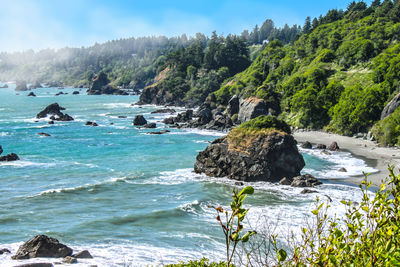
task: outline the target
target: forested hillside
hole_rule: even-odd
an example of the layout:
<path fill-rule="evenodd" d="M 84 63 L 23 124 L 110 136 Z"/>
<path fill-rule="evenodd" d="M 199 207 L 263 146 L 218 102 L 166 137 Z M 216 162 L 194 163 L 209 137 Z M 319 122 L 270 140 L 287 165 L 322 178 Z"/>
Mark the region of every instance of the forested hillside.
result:
<path fill-rule="evenodd" d="M 188 37 L 184 34 L 179 37 L 168 38 L 164 36 L 152 37 L 130 38 L 110 41 L 102 44 L 96 44 L 92 46 L 79 48 L 47 49 L 36 52 L 32 50 L 15 53 L 0 53 L 0 80 L 5 81 L 25 80 L 32 83 L 38 81 L 43 83 L 54 81 L 60 82 L 66 85 L 87 86 L 94 75 L 102 71 L 106 72 L 114 85 L 119 86 L 142 88 L 152 83 L 159 67 L 164 65 L 167 53 L 179 51 L 196 42 L 206 47 L 210 38 L 203 34 L 199 33 L 194 37 Z M 248 30 L 243 31 L 241 39 L 245 41 L 247 45 L 253 45 L 252 51 L 257 52 L 264 40 L 268 40 L 277 38 L 285 43 L 292 42 L 299 36 L 301 29 L 297 24 L 290 27 L 286 25 L 282 28 L 277 28 L 271 20 L 266 20 L 259 29 L 257 25 L 249 34 Z"/>
<path fill-rule="evenodd" d="M 252 96 L 280 104 L 282 109 L 280 117 L 293 126 L 304 128 L 324 129 L 337 133 L 350 135 L 360 132 L 368 132 L 381 118 L 381 112 L 385 106 L 400 90 L 400 1 L 383 1 L 375 0 L 369 7 L 363 2 L 351 2 L 346 11 L 338 10 L 331 10 L 324 16 L 312 20 L 308 17 L 302 30 L 304 33 L 295 43 L 286 45 L 278 40 L 271 41 L 249 67 L 229 80 L 213 95 L 217 105 L 226 105 L 230 98 L 235 94 L 245 98 Z M 378 123 L 373 129 L 376 137 L 386 144 L 400 144 L 400 127 L 398 123 L 400 113 L 397 111 Z"/>

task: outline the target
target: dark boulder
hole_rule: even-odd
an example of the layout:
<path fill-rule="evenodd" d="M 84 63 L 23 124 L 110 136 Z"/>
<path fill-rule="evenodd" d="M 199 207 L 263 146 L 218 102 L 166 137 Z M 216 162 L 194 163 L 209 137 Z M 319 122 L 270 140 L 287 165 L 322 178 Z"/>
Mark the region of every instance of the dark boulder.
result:
<path fill-rule="evenodd" d="M 307 189 L 303 189 L 300 193 L 301 194 L 307 194 L 314 193 L 318 193 L 318 191 L 309 189 L 305 188 Z"/>
<path fill-rule="evenodd" d="M 197 112 L 198 122 L 199 124 L 204 125 L 210 122 L 213 118 L 212 112 L 210 108 L 211 107 L 206 106 L 202 108 Z"/>
<path fill-rule="evenodd" d="M 318 149 L 326 149 L 327 148 L 326 145 L 322 144 L 319 144 L 315 147 Z"/>
<path fill-rule="evenodd" d="M 237 180 L 246 181 L 266 181 L 273 182 L 278 181 L 284 177 L 290 178 L 299 175 L 301 170 L 305 165 L 304 160 L 297 148 L 295 140 L 291 135 L 277 131 L 271 131 L 250 136 L 243 137 L 236 139 L 232 136 L 234 129 L 227 136 L 217 139 L 209 146 L 197 156 L 194 168 L 196 173 L 204 173 L 209 176 L 216 177 L 226 177 Z"/>
<path fill-rule="evenodd" d="M 55 96 L 63 95 L 65 93 L 61 91 L 61 92 L 56 93 Z"/>
<path fill-rule="evenodd" d="M 63 260 L 62 262 L 65 263 L 69 264 L 73 264 L 78 262 L 76 258 L 71 256 L 66 256 Z"/>
<path fill-rule="evenodd" d="M 36 95 L 32 92 L 31 92 L 26 96 L 36 97 Z"/>
<path fill-rule="evenodd" d="M 81 93 L 78 91 L 73 91 L 72 95 L 73 93 L 73 95 L 77 95 Z"/>
<path fill-rule="evenodd" d="M 142 127 L 147 128 L 156 128 L 156 123 L 149 123 L 147 124 L 146 124 Z"/>
<path fill-rule="evenodd" d="M 9 250 L 5 248 L 4 249 L 0 249 L 0 255 L 1 255 L 5 253 L 11 254 L 9 253 L 11 253 L 10 250 Z"/>
<path fill-rule="evenodd" d="M 0 156 L 2 154 L 3 150 L 1 144 L 0 147 Z"/>
<path fill-rule="evenodd" d="M 27 86 L 26 81 L 20 80 L 16 82 L 16 86 L 15 91 L 26 91 L 28 90 Z"/>
<path fill-rule="evenodd" d="M 93 122 L 92 121 L 88 121 L 84 124 L 87 126 L 92 126 L 93 124 Z"/>
<path fill-rule="evenodd" d="M 304 142 L 301 146 L 301 148 L 308 149 L 312 149 L 312 144 L 309 142 L 308 141 Z"/>
<path fill-rule="evenodd" d="M 40 257 L 59 258 L 63 258 L 72 255 L 72 249 L 63 244 L 59 243 L 57 239 L 49 237 L 45 235 L 37 235 L 20 246 L 16 254 L 11 258 L 16 260 L 34 258 Z"/>
<path fill-rule="evenodd" d="M 333 141 L 335 142 L 331 142 L 333 143 L 327 148 L 331 151 L 339 151 L 340 148 L 339 147 L 337 143 L 338 142 Z"/>
<path fill-rule="evenodd" d="M 168 113 L 172 114 L 176 112 L 176 110 L 175 109 L 167 108 L 165 109 L 159 109 L 151 112 L 151 114 L 164 113 Z"/>
<path fill-rule="evenodd" d="M 187 110 L 183 112 L 178 114 L 174 120 L 176 122 L 188 122 L 192 120 L 193 116 L 193 110 L 189 110 L 191 109 Z"/>
<path fill-rule="evenodd" d="M 163 131 L 151 132 L 146 133 L 148 134 L 155 135 L 159 135 L 171 132 L 168 130 L 161 130 Z"/>
<path fill-rule="evenodd" d="M 53 103 L 37 114 L 36 118 L 45 118 L 50 115 L 51 115 L 50 119 L 52 120 L 63 121 L 73 121 L 74 119 L 70 116 L 67 114 L 62 113 L 61 110 L 66 110 L 57 103 Z"/>
<path fill-rule="evenodd" d="M 400 105 L 400 93 L 399 93 L 386 105 L 381 114 L 381 120 L 385 118 L 394 112 Z"/>
<path fill-rule="evenodd" d="M 306 175 L 295 176 L 297 177 L 292 178 L 292 181 L 290 185 L 293 187 L 313 187 L 322 184 L 318 179 L 309 174 L 304 174 Z"/>
<path fill-rule="evenodd" d="M 79 259 L 89 259 L 93 258 L 93 257 L 88 250 L 85 250 L 81 251 L 77 253 L 72 255 L 72 257 Z"/>
<path fill-rule="evenodd" d="M 54 124 L 54 122 L 55 121 L 51 120 L 47 123 L 50 124 Z"/>
<path fill-rule="evenodd" d="M 146 124 L 147 124 L 147 120 L 145 119 L 143 115 L 136 115 L 133 121 L 133 125 L 138 126 L 142 126 Z"/>
<path fill-rule="evenodd" d="M 121 115 L 119 116 L 117 117 L 119 118 L 127 118 L 127 116 Z"/>
<path fill-rule="evenodd" d="M 93 127 L 97 127 L 99 125 L 95 122 L 93 122 L 92 125 Z"/>
<path fill-rule="evenodd" d="M 0 87 L 1 88 L 8 88 L 8 86 L 9 85 L 5 84 L 1 86 Z"/>
<path fill-rule="evenodd" d="M 94 77 L 90 86 L 86 93 L 89 95 L 100 95 L 104 94 L 113 95 L 128 95 L 128 93 L 127 92 L 114 87 L 110 84 L 110 80 L 108 79 L 107 74 L 102 71 L 98 74 L 98 75 Z"/>
<path fill-rule="evenodd" d="M 167 117 L 169 118 L 165 118 L 162 122 L 165 124 L 174 124 L 175 122 L 174 117 Z"/>
<path fill-rule="evenodd" d="M 38 135 L 47 137 L 51 136 L 51 135 L 47 133 L 41 132 L 42 133 L 38 133 Z"/>
<path fill-rule="evenodd" d="M 337 171 L 340 172 L 347 172 L 347 169 L 343 167 L 342 167 Z"/>
<path fill-rule="evenodd" d="M 0 161 L 5 161 L 7 162 L 12 161 L 16 161 L 20 159 L 17 154 L 13 153 L 9 154 L 8 154 L 4 156 L 0 156 Z"/>

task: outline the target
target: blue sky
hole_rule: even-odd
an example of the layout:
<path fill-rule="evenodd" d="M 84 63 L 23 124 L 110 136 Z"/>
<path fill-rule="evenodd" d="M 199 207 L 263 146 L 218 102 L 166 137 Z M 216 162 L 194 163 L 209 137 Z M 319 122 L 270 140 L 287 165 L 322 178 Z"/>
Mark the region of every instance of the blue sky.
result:
<path fill-rule="evenodd" d="M 197 32 L 201 32 L 209 36 L 214 29 L 219 34 L 240 33 L 245 29 L 251 30 L 256 24 L 260 24 L 268 18 L 272 19 L 278 26 L 297 24 L 303 25 L 306 16 L 314 17 L 325 13 L 332 8 L 345 8 L 351 0 L 338 0 L 334 1 L 318 0 L 274 0 L 202 0 L 198 1 L 182 0 L 42 0 L 0 0 L 0 51 L 19 51 L 29 49 L 59 48 L 67 46 L 74 47 L 87 46 L 97 42 L 102 42 L 114 39 L 155 35 L 174 36 L 184 34 L 193 35 Z"/>

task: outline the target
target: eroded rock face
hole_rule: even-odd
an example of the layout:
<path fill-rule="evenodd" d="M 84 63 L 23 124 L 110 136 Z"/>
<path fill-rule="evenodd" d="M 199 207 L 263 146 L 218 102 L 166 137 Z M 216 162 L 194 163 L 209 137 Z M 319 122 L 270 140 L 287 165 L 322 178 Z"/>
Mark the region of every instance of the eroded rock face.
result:
<path fill-rule="evenodd" d="M 34 237 L 20 246 L 16 254 L 12 256 L 12 259 L 18 260 L 21 259 L 25 259 L 41 257 L 58 258 L 63 258 L 72 255 L 72 249 L 63 244 L 59 243 L 57 239 L 49 237 L 45 235 L 39 235 Z"/>
<path fill-rule="evenodd" d="M 399 93 L 386 105 L 381 114 L 381 120 L 385 118 L 394 112 L 400 105 L 400 93 Z"/>
<path fill-rule="evenodd" d="M 262 115 L 269 115 L 268 107 L 267 106 L 264 100 L 260 99 L 253 98 L 250 98 L 246 99 L 240 99 L 239 104 L 239 109 L 238 118 L 240 122 L 244 122 Z"/>
<path fill-rule="evenodd" d="M 227 112 L 229 116 L 232 116 L 239 113 L 239 97 L 236 95 L 235 95 L 229 100 L 227 108 Z"/>
<path fill-rule="evenodd" d="M 333 151 L 339 151 L 340 148 L 339 147 L 337 143 L 338 142 L 332 142 L 332 143 L 328 148 L 328 150 Z"/>
<path fill-rule="evenodd" d="M 104 72 L 100 72 L 92 81 L 92 82 L 87 92 L 88 95 L 100 95 L 104 94 L 113 95 L 128 95 L 128 93 L 124 91 L 114 87 L 110 84 L 110 81 L 107 76 Z"/>
<path fill-rule="evenodd" d="M 292 177 L 300 175 L 300 171 L 305 165 L 304 159 L 298 151 L 295 140 L 291 135 L 280 132 L 274 132 L 265 136 L 255 138 L 250 142 L 250 146 L 244 150 L 240 150 L 234 149 L 229 141 L 227 136 L 217 139 L 203 151 L 198 154 L 194 169 L 196 173 L 204 173 L 209 176 L 216 177 L 226 177 L 237 180 L 246 181 L 262 181 L 275 182 L 284 177 Z"/>
<path fill-rule="evenodd" d="M 61 110 L 66 110 L 57 103 L 53 103 L 37 114 L 36 118 L 44 118 L 50 115 L 51 116 L 50 118 L 51 120 L 64 121 L 70 121 L 74 120 L 72 117 L 67 114 L 62 113 Z"/>

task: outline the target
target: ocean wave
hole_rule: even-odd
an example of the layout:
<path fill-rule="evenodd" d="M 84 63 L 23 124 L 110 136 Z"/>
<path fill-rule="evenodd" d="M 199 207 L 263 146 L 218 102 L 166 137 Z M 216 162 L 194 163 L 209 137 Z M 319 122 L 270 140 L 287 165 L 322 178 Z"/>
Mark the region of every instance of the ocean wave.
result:
<path fill-rule="evenodd" d="M 323 160 L 332 164 L 321 170 L 317 170 L 306 167 L 303 171 L 305 173 L 309 173 L 319 178 L 334 179 L 336 178 L 339 179 L 347 178 L 351 176 L 359 176 L 363 175 L 363 172 L 368 173 L 375 173 L 379 171 L 367 165 L 365 161 L 361 159 L 354 157 L 350 152 L 346 152 L 338 151 L 340 152 L 329 151 L 329 155 L 322 153 L 322 150 L 314 149 L 307 149 L 299 148 L 300 152 L 308 154 L 312 156 Z M 344 167 L 348 172 L 340 172 L 339 169 Z"/>
<path fill-rule="evenodd" d="M 104 185 L 109 184 L 125 181 L 129 178 L 127 177 L 114 177 L 104 181 L 91 184 L 87 184 L 81 185 L 74 187 L 67 187 L 51 189 L 48 189 L 33 195 L 27 197 L 30 198 L 34 198 L 44 196 L 52 195 L 62 193 L 78 193 L 82 191 L 92 191 Z"/>
<path fill-rule="evenodd" d="M 107 103 L 103 105 L 110 108 L 128 108 L 132 107 L 131 104 L 132 103 Z"/>
<path fill-rule="evenodd" d="M 11 134 L 8 132 L 0 132 L 0 136 L 8 136 Z"/>
<path fill-rule="evenodd" d="M 182 131 L 177 132 L 173 132 L 170 134 L 183 135 L 194 134 L 208 136 L 212 136 L 221 137 L 227 135 L 227 132 L 223 132 L 211 130 L 206 130 L 190 128 L 186 128 L 188 129 L 181 129 Z"/>
<path fill-rule="evenodd" d="M 0 166 L 11 166 L 16 168 L 33 167 L 48 168 L 56 166 L 56 163 L 43 163 L 28 161 L 22 160 L 17 160 L 19 161 L 0 162 Z"/>

